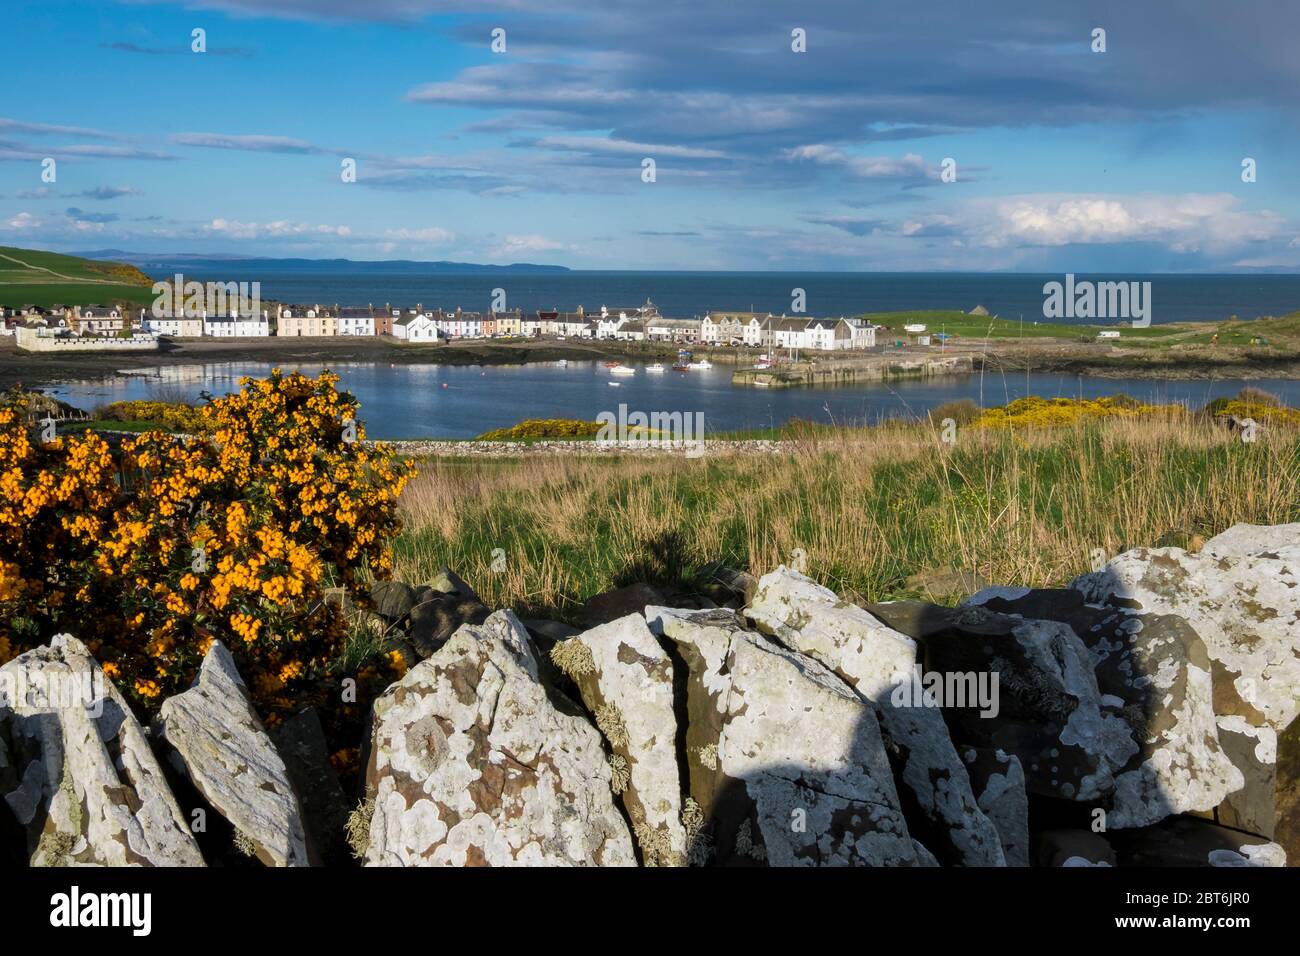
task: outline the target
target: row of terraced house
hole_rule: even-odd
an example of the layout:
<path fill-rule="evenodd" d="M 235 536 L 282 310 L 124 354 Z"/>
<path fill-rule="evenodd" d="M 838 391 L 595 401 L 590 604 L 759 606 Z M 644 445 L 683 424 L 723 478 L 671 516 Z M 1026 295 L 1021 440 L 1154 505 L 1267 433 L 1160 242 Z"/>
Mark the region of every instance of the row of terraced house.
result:
<path fill-rule="evenodd" d="M 235 310 L 226 316 L 203 313 L 157 314 L 141 309 L 138 316 L 104 306 L 3 309 L 6 327 L 35 324 L 79 335 L 120 335 L 135 330 L 171 337 L 318 337 L 390 335 L 408 343 L 433 343 L 463 339 L 542 337 L 672 343 L 682 345 L 747 346 L 770 349 L 804 349 L 826 351 L 872 348 L 876 343 L 876 327 L 862 319 L 777 316 L 770 313 L 714 311 L 698 319 L 665 318 L 649 299 L 643 306 L 587 312 L 580 306 L 574 312 L 518 310 L 477 312 L 423 308 L 286 306 L 274 311 Z"/>

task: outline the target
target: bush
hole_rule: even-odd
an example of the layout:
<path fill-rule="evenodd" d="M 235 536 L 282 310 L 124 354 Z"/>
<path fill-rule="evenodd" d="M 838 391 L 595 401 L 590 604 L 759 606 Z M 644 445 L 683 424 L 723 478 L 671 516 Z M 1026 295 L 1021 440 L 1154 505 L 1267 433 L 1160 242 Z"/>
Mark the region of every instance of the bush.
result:
<path fill-rule="evenodd" d="M 186 404 L 147 400 L 134 400 L 113 403 L 97 410 L 96 417 L 106 421 L 135 422 L 147 422 L 171 430 L 195 434 L 205 430 L 207 422 L 202 410 Z"/>
<path fill-rule="evenodd" d="M 593 437 L 601 430 L 601 423 L 564 419 L 528 419 L 508 428 L 498 429 L 481 434 L 474 440 L 483 441 L 512 440 L 550 438 Z"/>
<path fill-rule="evenodd" d="M 365 447 L 362 425 L 347 426 L 358 410 L 354 398 L 335 389 L 337 377 L 325 372 L 315 379 L 276 371 L 266 380 L 241 380 L 241 390 L 198 410 L 204 437 L 186 438 L 153 431 L 125 440 L 115 450 L 93 432 L 39 444 L 14 408 L 0 408 L 0 662 L 65 630 L 81 638 L 131 699 L 145 708 L 188 686 L 214 638 L 228 645 L 265 716 L 313 701 L 346 637 L 338 605 L 322 600 L 324 586 L 337 582 L 364 602 L 363 577 L 391 573 L 387 543 L 399 530 L 396 501 L 412 470 L 384 446 Z"/>
<path fill-rule="evenodd" d="M 1186 410 L 1182 405 L 1148 405 L 1122 394 L 1094 399 L 1048 398 L 1033 396 L 1015 400 L 1005 406 L 984 410 L 973 424 L 977 427 L 1005 428 L 1010 427 L 1045 427 L 1074 424 L 1082 421 L 1106 418 L 1183 414 Z"/>
<path fill-rule="evenodd" d="M 951 418 L 959 426 L 967 425 L 978 419 L 983 409 L 974 401 L 967 398 L 942 403 L 931 410 L 930 415 L 931 421 L 936 424 L 942 423 L 946 419 Z"/>

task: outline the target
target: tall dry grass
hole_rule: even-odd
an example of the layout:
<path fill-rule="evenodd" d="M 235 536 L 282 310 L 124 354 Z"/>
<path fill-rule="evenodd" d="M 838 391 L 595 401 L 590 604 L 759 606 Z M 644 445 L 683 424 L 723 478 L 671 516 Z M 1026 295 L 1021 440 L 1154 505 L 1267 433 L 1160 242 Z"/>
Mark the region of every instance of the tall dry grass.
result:
<path fill-rule="evenodd" d="M 1212 535 L 1238 522 L 1271 523 L 1300 520 L 1300 434 L 1292 430 L 1263 430 L 1252 444 L 1202 419 L 1174 415 L 1103 420 L 1029 431 L 963 429 L 951 447 L 924 424 L 823 433 L 786 455 L 604 459 L 584 457 L 426 461 L 402 500 L 407 528 L 396 544 L 397 577 L 418 583 L 447 563 L 472 582 L 490 605 L 569 617 L 585 597 L 636 579 L 686 587 L 697 568 L 717 559 L 759 575 L 803 552 L 809 574 L 831 587 L 877 600 L 908 595 L 910 576 L 932 572 L 959 572 L 999 583 L 1055 586 L 1090 568 L 1095 551 L 1114 554 L 1131 547 Z"/>

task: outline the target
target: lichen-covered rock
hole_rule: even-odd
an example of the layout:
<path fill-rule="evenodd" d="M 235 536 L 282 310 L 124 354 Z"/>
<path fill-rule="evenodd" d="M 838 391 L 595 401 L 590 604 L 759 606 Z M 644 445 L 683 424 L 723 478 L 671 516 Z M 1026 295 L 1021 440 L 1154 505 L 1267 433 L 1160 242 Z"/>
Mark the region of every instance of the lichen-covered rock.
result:
<path fill-rule="evenodd" d="M 474 589 L 447 566 L 443 565 L 433 579 L 429 582 L 428 587 L 435 591 L 450 594 L 455 594 L 463 598 L 474 602 L 481 603 L 481 599 Z"/>
<path fill-rule="evenodd" d="M 589 630 L 556 646 L 550 656 L 576 684 L 587 709 L 594 714 L 610 748 L 614 787 L 632 823 L 643 861 L 648 865 L 685 865 L 687 848 L 682 816 L 682 791 L 676 751 L 677 723 L 674 708 L 672 664 L 640 614 L 633 614 Z"/>
<path fill-rule="evenodd" d="M 238 840 L 246 841 L 255 856 L 268 866 L 307 866 L 309 861 L 301 810 L 286 765 L 264 729 L 229 651 L 219 642 L 212 643 L 192 688 L 165 701 L 154 724 L 157 735 L 173 749 L 172 760 L 209 804 L 235 827 Z"/>
<path fill-rule="evenodd" d="M 1178 866 L 1183 867 L 1282 867 L 1286 865 L 1286 854 L 1280 846 L 1262 837 L 1251 836 L 1196 817 L 1180 816 L 1168 818 L 1153 826 L 1136 829 L 1110 832 L 1107 837 L 1116 850 L 1119 866 L 1140 867 Z"/>
<path fill-rule="evenodd" d="M 690 796 L 683 810 L 692 864 L 795 866 L 799 865 L 916 866 L 919 861 L 904 818 L 875 716 L 870 706 L 825 666 L 746 630 L 735 613 L 725 610 L 689 611 L 650 607 L 646 613 L 652 629 L 672 642 L 686 672 L 686 745 Z"/>
<path fill-rule="evenodd" d="M 1017 758 L 1000 750 L 960 746 L 959 753 L 967 769 L 972 789 L 980 808 L 997 829 L 1007 867 L 1029 867 L 1029 849 L 1028 802 L 1023 771 Z"/>
<path fill-rule="evenodd" d="M 647 606 L 663 604 L 664 596 L 653 586 L 643 583 L 634 583 L 593 596 L 586 601 L 584 607 L 584 620 L 588 626 L 597 626 L 634 613 L 644 613 Z"/>
<path fill-rule="evenodd" d="M 174 866 L 203 866 L 202 856 L 140 726 L 125 701 L 81 642 L 67 635 L 58 635 L 46 646 L 29 651 L 0 668 L 0 792 L 26 834 L 31 865 Z"/>
<path fill-rule="evenodd" d="M 1280 732 L 1300 713 L 1300 656 L 1295 652 L 1300 626 L 1300 541 L 1289 543 L 1291 526 L 1261 529 L 1238 526 L 1208 541 L 1198 555 L 1177 548 L 1137 549 L 1121 554 L 1097 571 L 1078 577 L 1072 584 L 1088 601 L 1155 614 L 1173 614 L 1183 618 L 1202 639 L 1213 664 L 1214 710 L 1220 716 L 1242 716 L 1255 726 L 1268 726 Z M 1258 538 L 1258 549 L 1249 543 Z"/>
<path fill-rule="evenodd" d="M 403 620 L 417 602 L 415 590 L 401 581 L 378 581 L 372 584 L 370 591 L 370 598 L 374 606 L 374 613 L 390 624 Z"/>
<path fill-rule="evenodd" d="M 1242 523 L 1235 525 L 1205 542 L 1200 551 L 1203 556 L 1219 558 L 1239 558 L 1262 553 L 1277 553 L 1282 549 L 1300 547 L 1300 522 L 1288 524 L 1265 526 Z"/>
<path fill-rule="evenodd" d="M 272 741 L 285 763 L 291 784 L 299 798 L 309 850 L 313 859 L 328 865 L 348 862 L 344 832 L 350 808 L 329 758 L 329 749 L 318 713 L 314 708 L 308 708 L 287 719 L 271 731 Z"/>
<path fill-rule="evenodd" d="M 1150 825 L 1171 814 L 1211 810 L 1245 783 L 1242 773 L 1222 748 L 1213 707 L 1211 665 L 1204 643 L 1182 618 L 1170 615 L 1142 614 L 1122 608 L 1088 605 L 1079 590 L 1042 588 L 1012 596 L 1003 591 L 980 592 L 965 603 L 1025 619 L 1065 623 L 1090 651 L 1102 700 L 1112 702 L 1133 731 L 1139 749 L 1115 774 L 1115 788 L 1107 806 L 1108 827 L 1123 828 Z"/>
<path fill-rule="evenodd" d="M 1043 831 L 1035 837 L 1035 861 L 1038 866 L 1051 868 L 1064 867 L 1114 867 L 1117 863 L 1117 856 L 1107 839 L 1100 834 L 1087 830 L 1056 829 Z"/>
<path fill-rule="evenodd" d="M 870 610 L 888 624 L 925 644 L 928 667 L 935 673 L 977 686 L 996 678 L 996 714 L 971 707 L 945 706 L 944 711 L 955 736 L 964 743 L 1013 753 L 1021 763 L 1029 792 L 1077 801 L 1096 801 L 1114 790 L 1114 775 L 1138 750 L 1130 727 L 1117 713 L 1118 700 L 1102 700 L 1089 651 L 1069 626 L 1051 621 L 1026 619 L 994 613 L 979 605 L 948 608 L 914 601 L 872 605 Z"/>
<path fill-rule="evenodd" d="M 761 630 L 795 651 L 811 656 L 832 670 L 875 707 L 884 738 L 895 767 L 905 808 L 914 808 L 909 822 L 937 858 L 952 865 L 1001 866 L 1005 863 L 997 830 L 979 806 L 971 790 L 967 772 L 953 746 L 941 711 L 914 698 L 899 706 L 892 693 L 901 681 L 913 681 L 917 659 L 915 642 L 856 605 L 840 600 L 834 593 L 801 574 L 782 567 L 763 577 L 745 614 Z"/>
<path fill-rule="evenodd" d="M 367 798 L 374 801 L 365 860 L 371 866 L 454 865 L 635 865 L 636 859 L 628 828 L 612 801 L 611 770 L 596 729 L 583 719 L 557 710 L 538 680 L 537 664 L 527 633 L 512 612 L 500 610 L 480 625 L 463 625 L 444 646 L 391 687 L 374 705 L 372 742 L 367 777 Z"/>
<path fill-rule="evenodd" d="M 430 588 L 419 593 L 417 601 L 409 612 L 409 641 L 419 659 L 427 658 L 447 642 L 457 629 L 466 624 L 482 624 L 491 612 L 474 597 L 468 597 L 456 592 L 444 593 Z"/>
<path fill-rule="evenodd" d="M 1275 830 L 1278 744 L 1279 737 L 1271 727 L 1253 725 L 1243 717 L 1234 715 L 1217 718 L 1217 737 L 1225 754 L 1242 775 L 1242 785 L 1226 796 L 1218 808 L 1218 819 L 1225 825 L 1272 838 Z"/>

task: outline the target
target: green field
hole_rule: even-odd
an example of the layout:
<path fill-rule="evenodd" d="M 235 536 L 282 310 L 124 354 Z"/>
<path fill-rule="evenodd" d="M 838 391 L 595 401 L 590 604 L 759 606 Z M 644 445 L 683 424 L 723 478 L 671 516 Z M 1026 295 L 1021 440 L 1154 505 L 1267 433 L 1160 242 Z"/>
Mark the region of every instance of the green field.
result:
<path fill-rule="evenodd" d="M 1005 341 L 1052 338 L 1074 341 L 1091 340 L 1103 329 L 1119 329 L 1124 346 L 1165 348 L 1177 345 L 1203 345 L 1285 347 L 1300 344 L 1300 311 L 1282 317 L 1247 320 L 1229 319 L 1219 322 L 1170 323 L 1135 329 L 1124 322 L 1092 325 L 1068 324 L 973 315 L 959 311 L 921 311 L 864 313 L 861 317 L 890 330 L 878 336 L 878 341 L 906 340 L 905 325 L 915 323 L 925 324 L 929 333 L 943 332 L 965 341 Z"/>
<path fill-rule="evenodd" d="M 46 307 L 55 304 L 69 305 L 150 304 L 154 299 L 149 278 L 133 266 L 112 262 L 103 262 L 49 252 L 0 246 L 0 303 L 12 308 L 31 304 Z"/>

